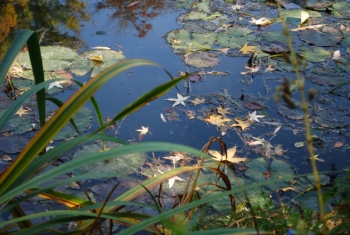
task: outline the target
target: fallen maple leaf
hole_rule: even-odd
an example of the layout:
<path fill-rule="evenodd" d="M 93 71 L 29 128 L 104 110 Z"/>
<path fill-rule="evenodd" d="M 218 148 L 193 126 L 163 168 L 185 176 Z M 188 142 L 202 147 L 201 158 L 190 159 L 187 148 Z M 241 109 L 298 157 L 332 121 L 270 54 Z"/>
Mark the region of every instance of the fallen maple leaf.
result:
<path fill-rule="evenodd" d="M 232 148 L 227 149 L 227 157 L 226 159 L 226 155 L 221 155 L 218 151 L 212 150 L 208 150 L 208 153 L 213 156 L 213 160 L 218 161 L 227 161 L 231 163 L 236 163 L 243 162 L 248 160 L 248 158 L 245 158 L 235 157 L 236 149 L 236 147 L 232 147 Z"/>
<path fill-rule="evenodd" d="M 256 115 L 256 111 L 255 111 L 252 113 L 247 114 L 249 115 L 249 119 L 250 121 L 254 120 L 255 121 L 260 122 L 258 118 L 262 118 L 266 116 L 264 115 Z"/>
<path fill-rule="evenodd" d="M 184 159 L 184 156 L 181 154 L 176 154 L 172 156 L 162 157 L 165 159 L 171 160 L 173 164 L 173 168 L 175 169 L 176 162 L 182 159 Z"/>
<path fill-rule="evenodd" d="M 177 176 L 175 176 L 169 179 L 168 180 L 169 188 L 172 188 L 173 184 L 174 186 L 175 180 L 177 180 L 182 182 L 186 182 L 187 181 Z M 163 172 L 162 171 L 158 169 L 158 170 L 161 174 L 165 173 Z"/>
<path fill-rule="evenodd" d="M 210 118 L 203 119 L 206 121 L 214 125 L 219 126 L 223 126 L 224 124 L 224 122 L 228 122 L 232 120 L 227 118 L 222 118 L 222 116 L 220 115 L 216 115 L 212 114 L 208 117 Z"/>
<path fill-rule="evenodd" d="M 243 47 L 238 51 L 243 53 L 241 54 L 248 54 L 249 52 L 253 52 L 257 51 L 256 46 L 248 46 L 248 43 L 246 42 Z"/>
<path fill-rule="evenodd" d="M 148 129 L 148 127 L 146 127 L 142 126 L 142 129 L 140 129 L 134 130 L 140 132 L 140 135 L 144 135 L 148 133 L 150 133 L 151 134 Z"/>
<path fill-rule="evenodd" d="M 231 127 L 235 127 L 238 126 L 242 128 L 242 132 L 243 131 L 251 125 L 251 121 L 250 123 L 249 119 L 244 119 L 236 118 L 234 119 L 237 123 L 238 121 L 238 124 L 235 123 L 231 125 Z"/>
<path fill-rule="evenodd" d="M 218 48 L 215 50 L 217 50 L 226 54 L 227 54 L 227 52 L 231 49 L 229 48 Z"/>
<path fill-rule="evenodd" d="M 190 100 L 191 103 L 195 106 L 199 104 L 205 103 L 205 99 L 204 98 L 202 99 L 195 98 L 194 100 Z"/>
<path fill-rule="evenodd" d="M 271 72 L 275 70 L 272 66 L 271 64 L 269 65 L 268 66 L 265 70 L 265 72 Z"/>
<path fill-rule="evenodd" d="M 227 113 L 228 114 L 232 114 L 228 111 L 232 108 L 224 108 L 221 106 L 220 105 L 217 109 L 217 112 L 225 117 Z"/>
<path fill-rule="evenodd" d="M 24 109 L 22 105 L 20 108 L 15 114 L 19 115 L 20 117 L 25 114 L 29 114 L 28 111 L 29 110 Z"/>
<path fill-rule="evenodd" d="M 175 102 L 172 107 L 174 107 L 179 104 L 182 104 L 184 107 L 185 105 L 184 101 L 190 97 L 191 96 L 187 96 L 183 97 L 181 94 L 177 93 L 177 98 L 171 98 L 165 99 L 169 101 Z"/>

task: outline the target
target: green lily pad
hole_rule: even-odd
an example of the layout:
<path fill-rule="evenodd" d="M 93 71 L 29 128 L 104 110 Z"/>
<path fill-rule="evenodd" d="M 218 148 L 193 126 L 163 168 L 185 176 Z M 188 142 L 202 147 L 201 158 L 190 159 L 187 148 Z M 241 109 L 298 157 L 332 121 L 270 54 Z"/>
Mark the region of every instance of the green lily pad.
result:
<path fill-rule="evenodd" d="M 298 32 L 298 35 L 300 39 L 301 40 L 312 45 L 319 46 L 333 46 L 342 41 L 343 37 L 344 37 L 342 31 L 336 28 L 331 27 L 327 26 L 325 26 L 320 29 L 317 30 L 311 29 L 302 30 Z"/>
<path fill-rule="evenodd" d="M 349 55 L 350 53 L 350 45 L 346 50 Z"/>
<path fill-rule="evenodd" d="M 217 27 L 214 23 L 206 21 L 207 20 L 189 20 L 184 24 L 183 28 L 192 33 L 206 34 L 211 32 L 215 30 Z"/>
<path fill-rule="evenodd" d="M 284 31 L 272 31 L 264 33 L 261 36 L 263 40 L 270 42 L 274 42 L 277 41 L 286 45 L 288 44 L 287 39 L 283 32 Z M 292 42 L 296 41 L 295 40 L 294 34 L 292 33 L 290 33 Z"/>
<path fill-rule="evenodd" d="M 316 68 L 312 70 L 311 73 L 306 74 L 305 77 L 315 84 L 325 85 L 332 86 L 338 85 L 345 82 L 347 79 L 339 73 L 335 73 L 337 72 L 331 70 L 327 70 L 323 68 Z"/>
<path fill-rule="evenodd" d="M 91 77 L 93 77 L 109 67 L 125 59 L 124 55 L 117 51 L 111 50 L 92 50 L 84 53 L 74 58 L 72 66 L 70 67 L 70 71 L 75 74 L 79 76 L 82 76 L 89 72 L 92 69 Z M 91 58 L 95 56 L 102 56 L 103 60 L 103 62 L 92 60 L 88 58 Z"/>
<path fill-rule="evenodd" d="M 74 116 L 73 119 L 76 126 L 80 133 L 82 133 L 90 129 L 92 125 L 93 118 L 92 116 L 92 112 L 87 108 L 83 106 Z M 66 139 L 71 138 L 78 135 L 78 134 L 70 122 L 54 137 L 54 140 L 62 140 Z"/>
<path fill-rule="evenodd" d="M 308 0 L 306 5 L 307 9 L 311 9 L 319 11 L 326 11 L 326 9 L 332 5 L 332 2 L 328 0 Z"/>
<path fill-rule="evenodd" d="M 16 117 L 12 119 L 11 119 L 8 123 L 11 128 L 11 131 L 14 131 L 14 135 L 15 134 L 19 135 L 32 130 L 31 122 L 26 118 L 24 117 Z"/>
<path fill-rule="evenodd" d="M 316 11 L 307 11 L 304 9 L 287 9 L 282 11 L 280 16 L 286 19 L 286 22 L 300 24 L 301 16 L 301 12 L 303 11 L 308 13 L 310 18 L 311 17 L 319 18 L 323 16 L 318 12 Z"/>
<path fill-rule="evenodd" d="M 124 175 L 128 175 L 137 171 L 145 163 L 147 155 L 143 153 L 133 153 L 135 154 L 130 154 L 122 156 L 116 157 L 107 161 L 103 161 L 87 166 L 74 170 L 73 173 L 75 175 L 80 175 L 85 174 L 91 172 L 114 172 L 119 173 Z M 102 151 L 102 147 L 101 142 L 97 144 L 92 144 L 84 146 L 81 149 L 77 150 L 73 156 L 73 159 L 77 159 L 86 155 Z M 106 149 L 116 148 L 122 145 L 112 142 L 106 142 L 105 144 Z"/>
<path fill-rule="evenodd" d="M 184 60 L 186 64 L 194 67 L 199 68 L 213 67 L 217 66 L 220 60 L 218 56 L 216 54 L 205 51 L 196 51 L 198 52 L 194 52 L 184 55 Z"/>
<path fill-rule="evenodd" d="M 342 1 L 342 2 L 333 3 L 332 6 L 339 14 L 345 16 L 349 16 L 350 14 L 350 3 L 346 1 Z"/>
<path fill-rule="evenodd" d="M 313 120 L 317 124 L 323 127 L 331 128 L 333 129 L 346 127 L 350 125 L 350 114 L 349 116 L 350 111 L 346 108 L 334 107 L 329 107 L 326 109 L 324 109 L 317 112 L 316 113 Z"/>
<path fill-rule="evenodd" d="M 202 34 L 194 33 L 192 34 L 188 31 L 184 29 L 179 29 L 181 30 L 174 30 L 170 32 L 166 35 L 166 39 L 169 44 L 171 44 L 174 50 L 174 53 L 186 53 L 188 50 L 194 52 L 192 51 L 206 50 L 210 50 L 212 45 L 216 40 L 216 36 L 217 35 L 213 34 L 208 37 L 205 37 L 209 34 Z"/>
<path fill-rule="evenodd" d="M 290 51 L 288 46 L 286 44 L 278 42 L 279 41 L 272 41 L 274 42 L 263 43 L 260 46 L 260 48 L 261 50 L 270 54 L 275 54 L 288 53 Z"/>
<path fill-rule="evenodd" d="M 5 138 L 0 139 L 0 150 L 4 152 L 4 153 L 11 154 L 18 153 L 27 145 L 28 141 L 27 139 L 21 136 L 20 136 L 14 135 L 16 136 L 8 136 Z"/>
<path fill-rule="evenodd" d="M 339 59 L 337 64 L 337 68 L 338 67 L 342 70 L 348 73 L 350 73 L 350 59 L 348 59 L 343 57 Z"/>
<path fill-rule="evenodd" d="M 298 54 L 303 57 L 309 61 L 314 62 L 323 62 L 332 55 L 332 53 L 320 47 L 310 47 L 302 46 L 304 47 L 299 47 L 299 51 Z"/>
<path fill-rule="evenodd" d="M 278 68 L 278 69 L 283 70 L 290 72 L 294 72 L 295 70 L 294 65 L 284 60 L 282 61 L 277 61 L 279 62 L 273 61 L 271 61 L 271 64 Z M 299 71 L 304 71 L 309 69 L 312 68 L 312 64 L 307 62 L 308 61 L 298 58 L 297 57 L 298 63 L 298 67 Z M 290 59 L 291 61 L 291 56 Z"/>
<path fill-rule="evenodd" d="M 182 1 L 178 1 L 175 5 L 177 8 L 181 8 L 187 10 L 191 10 L 195 9 L 197 11 L 203 12 L 210 13 L 210 8 L 207 1 L 199 2 L 195 0 L 180 0 Z"/>
<path fill-rule="evenodd" d="M 296 176 L 295 172 L 290 164 L 284 161 L 276 159 L 272 159 L 271 165 L 263 159 L 265 158 L 258 158 L 251 161 L 247 163 L 248 170 L 244 173 L 253 183 L 270 181 L 272 183 L 264 186 L 267 190 L 272 191 L 278 190 L 289 185 L 291 180 L 293 180 Z M 270 174 L 267 178 L 266 174 Z"/>
<path fill-rule="evenodd" d="M 21 91 L 26 91 L 30 89 L 33 85 L 34 84 L 33 81 L 28 80 L 26 79 L 16 78 L 12 78 L 12 81 L 15 87 Z"/>
<path fill-rule="evenodd" d="M 182 18 L 184 21 L 191 20 L 205 20 L 207 18 L 207 14 L 202 12 L 196 11 L 192 11 L 190 12 Z"/>
<path fill-rule="evenodd" d="M 238 26 L 233 26 L 224 31 L 220 32 L 217 37 L 217 44 L 222 47 L 239 48 L 240 48 L 247 42 L 252 41 L 255 39 L 255 35 L 247 35 L 249 34 L 253 32 L 253 31 L 247 28 L 242 27 Z"/>
<path fill-rule="evenodd" d="M 64 69 L 68 67 L 73 63 L 70 61 L 78 55 L 75 51 L 71 49 L 66 47 L 56 46 L 43 46 L 39 48 L 41 49 L 41 55 L 43 63 L 44 71 L 55 71 Z M 24 68 L 28 69 L 32 69 L 29 57 L 29 52 L 28 51 L 21 53 L 18 57 L 18 61 Z"/>

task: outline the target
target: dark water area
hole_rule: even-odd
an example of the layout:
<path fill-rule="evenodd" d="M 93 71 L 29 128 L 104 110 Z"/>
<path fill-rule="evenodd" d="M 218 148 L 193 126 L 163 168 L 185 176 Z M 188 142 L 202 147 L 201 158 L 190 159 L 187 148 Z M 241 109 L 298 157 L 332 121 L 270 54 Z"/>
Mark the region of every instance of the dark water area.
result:
<path fill-rule="evenodd" d="M 186 65 L 179 55 L 175 54 L 164 38 L 169 31 L 182 28 L 177 19 L 185 10 L 171 7 L 175 1 L 85 1 L 81 2 L 76 0 L 62 1 L 38 1 L 40 6 L 36 5 L 36 1 L 29 1 L 24 0 L 7 3 L 1 9 L 6 12 L 5 16 L 12 14 L 8 19 L 7 28 L 2 27 L 0 46 L 0 56 L 1 58 L 20 29 L 26 28 L 37 31 L 42 37 L 41 45 L 59 45 L 72 48 L 81 53 L 97 46 L 109 47 L 115 50 L 122 51 L 127 59 L 139 58 L 151 60 L 166 68 L 175 78 L 179 72 L 192 72 L 200 70 Z M 185 144 L 200 149 L 213 136 L 222 136 L 214 126 L 198 119 L 188 119 L 182 111 L 189 109 L 199 111 L 201 107 L 192 105 L 187 103 L 185 107 L 179 105 L 174 109 L 179 113 L 181 121 L 168 121 L 164 123 L 160 118 L 161 113 L 166 114 L 166 108 L 170 108 L 172 103 L 164 99 L 176 97 L 177 93 L 194 97 L 212 93 L 226 93 L 237 100 L 243 95 L 257 99 L 262 99 L 264 103 L 269 109 L 263 112 L 269 119 L 281 122 L 283 126 L 276 136 L 270 141 L 272 145 L 281 144 L 286 152 L 284 158 L 294 166 L 298 173 L 307 173 L 312 172 L 306 147 L 296 148 L 293 143 L 306 141 L 303 132 L 292 130 L 301 129 L 303 125 L 302 121 L 295 122 L 283 117 L 277 112 L 274 97 L 275 88 L 281 84 L 284 78 L 295 79 L 295 74 L 278 71 L 274 73 L 264 73 L 258 74 L 253 78 L 247 78 L 240 75 L 250 56 L 233 57 L 222 53 L 219 65 L 205 70 L 226 71 L 231 73 L 227 76 L 219 76 L 207 75 L 203 82 L 191 83 L 191 90 L 188 95 L 183 82 L 178 85 L 179 90 L 175 89 L 129 116 L 119 124 L 118 137 L 133 142 L 139 142 L 137 129 L 143 126 L 148 127 L 151 133 L 143 137 L 142 142 L 153 141 L 162 141 Z M 142 94 L 170 79 L 162 69 L 154 67 L 137 67 L 119 75 L 110 81 L 100 90 L 96 93 L 95 97 L 102 111 L 103 117 L 111 117 Z M 326 146 L 315 151 L 324 162 L 318 162 L 319 171 L 329 171 L 333 162 L 339 170 L 349 166 L 349 139 L 335 132 L 325 133 L 314 128 L 313 132 L 319 134 L 321 138 L 325 138 Z M 229 130 L 222 138 L 229 147 L 237 145 L 240 150 L 239 155 L 251 158 L 259 157 L 258 153 L 244 152 L 245 145 L 235 131 Z M 249 128 L 247 132 L 254 137 L 264 136 L 265 139 L 270 139 L 264 134 L 273 132 L 274 128 L 256 123 Z M 345 106 L 350 102 L 345 98 L 336 96 L 338 106 Z M 60 98 L 67 99 L 75 90 L 67 90 L 59 94 Z M 345 146 L 340 150 L 333 148 L 333 143 L 337 141 L 343 141 Z M 73 76 L 81 82 L 89 81 L 89 74 L 81 77 Z M 271 27 L 268 31 L 281 30 L 281 24 L 277 23 Z M 306 81 L 306 89 L 319 86 Z M 216 104 L 206 104 L 202 107 L 217 109 Z M 294 98 L 299 99 L 299 92 L 295 93 Z M 253 30 L 258 30 L 257 26 L 249 26 Z M 49 109 L 54 109 L 55 105 L 48 105 Z"/>

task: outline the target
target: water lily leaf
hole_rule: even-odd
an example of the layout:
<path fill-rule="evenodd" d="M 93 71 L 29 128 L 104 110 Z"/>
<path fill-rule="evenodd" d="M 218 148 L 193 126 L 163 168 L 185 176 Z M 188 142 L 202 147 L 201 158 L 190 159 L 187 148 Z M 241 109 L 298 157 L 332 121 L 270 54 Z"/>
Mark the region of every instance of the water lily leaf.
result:
<path fill-rule="evenodd" d="M 344 107 L 340 108 L 334 107 L 329 107 L 326 109 L 324 109 L 317 112 L 316 113 L 313 119 L 315 123 L 323 127 L 332 128 L 332 129 L 337 128 L 341 128 L 346 127 L 350 125 L 350 114 L 349 116 L 350 111 L 346 108 Z"/>
<path fill-rule="evenodd" d="M 264 43 L 263 42 L 261 46 L 260 44 L 260 48 L 261 50 L 270 54 L 276 54 L 287 53 L 289 52 L 289 48 L 286 44 L 276 41 L 271 41 L 273 42 Z"/>
<path fill-rule="evenodd" d="M 328 0 L 308 0 L 306 4 L 306 8 L 309 9 L 311 9 L 319 11 L 326 11 L 328 7 L 330 7 L 332 4 L 332 2 Z"/>
<path fill-rule="evenodd" d="M 217 66 L 220 60 L 218 56 L 216 54 L 205 51 L 199 51 L 188 54 L 187 53 L 184 57 L 185 63 L 188 65 L 198 68 L 212 67 Z"/>
<path fill-rule="evenodd" d="M 325 26 L 318 30 L 312 29 L 308 29 L 297 32 L 300 39 L 301 40 L 315 46 L 333 46 L 342 41 L 343 37 L 344 37 L 343 34 L 340 29 L 335 28 L 327 26 Z"/>
<path fill-rule="evenodd" d="M 337 68 L 338 67 L 344 71 L 348 73 L 350 73 L 350 59 L 347 59 L 343 57 L 339 59 L 337 64 Z"/>
<path fill-rule="evenodd" d="M 191 34 L 188 30 L 184 29 L 180 29 L 178 30 L 174 30 L 169 32 L 166 36 L 166 41 L 170 44 L 171 44 L 174 50 L 174 53 L 185 53 L 191 41 Z"/>
<path fill-rule="evenodd" d="M 97 172 L 115 172 L 120 173 L 124 175 L 128 175 L 137 171 L 146 161 L 146 157 L 147 157 L 145 153 L 136 153 L 114 158 L 107 161 L 103 161 L 87 166 L 74 170 L 73 173 L 75 175 L 80 175 L 88 173 L 92 171 Z M 86 145 L 76 151 L 73 156 L 74 159 L 86 156 L 85 155 L 98 152 L 103 151 L 101 143 L 97 143 L 99 144 L 94 144 Z M 122 145 L 112 142 L 106 142 L 105 145 L 106 149 L 110 149 L 118 147 Z"/>
<path fill-rule="evenodd" d="M 271 31 L 264 33 L 261 35 L 264 40 L 269 42 L 273 42 L 277 41 L 286 45 L 288 44 L 287 39 L 283 32 L 284 31 Z M 290 33 L 292 42 L 296 41 L 295 40 L 294 34 L 292 33 Z"/>
<path fill-rule="evenodd" d="M 277 112 L 284 117 L 286 117 L 293 120 L 303 120 L 304 116 L 304 114 L 301 108 L 300 109 L 300 104 L 298 107 L 294 109 L 290 109 L 290 108 L 282 104 L 277 104 Z M 308 110 L 309 118 L 311 114 L 312 115 L 313 112 L 311 108 L 309 108 Z"/>
<path fill-rule="evenodd" d="M 205 34 L 209 33 L 213 31 L 217 28 L 215 24 L 211 22 L 204 20 L 189 20 L 184 24 L 183 28 L 190 32 L 194 33 Z"/>
<path fill-rule="evenodd" d="M 248 169 L 245 174 L 251 181 L 256 183 L 266 181 L 271 181 L 278 180 L 269 184 L 263 187 L 267 189 L 267 190 L 272 191 L 278 190 L 289 185 L 289 181 L 294 179 L 296 175 L 295 171 L 293 170 L 291 165 L 284 161 L 276 159 L 272 160 L 271 164 L 267 163 L 263 158 L 258 158 L 251 161 L 247 163 Z M 267 172 L 269 173 L 269 177 L 265 177 Z"/>
<path fill-rule="evenodd" d="M 70 71 L 75 74 L 79 76 L 83 76 L 84 75 L 92 69 L 91 77 L 95 76 L 102 71 L 114 64 L 119 62 L 124 59 L 126 59 L 124 55 L 117 51 L 111 50 L 92 50 L 84 53 L 74 58 L 72 66 L 70 67 Z M 95 56 L 102 56 L 104 61 L 105 62 L 94 61 L 96 60 L 94 60 L 89 59 L 94 57 Z"/>
<path fill-rule="evenodd" d="M 281 11 L 281 15 L 280 16 L 286 19 L 286 22 L 300 24 L 302 16 L 302 12 L 307 12 L 305 13 L 309 14 L 309 17 L 318 18 L 322 17 L 322 16 L 319 12 L 315 11 L 306 11 L 303 9 L 288 9 Z"/>
<path fill-rule="evenodd" d="M 312 70 L 311 73 L 306 74 L 305 77 L 315 84 L 325 85 L 332 86 L 338 85 L 346 81 L 347 79 L 341 74 L 331 70 L 327 70 L 323 68 L 316 68 Z"/>
<path fill-rule="evenodd" d="M 192 11 L 190 12 L 186 15 L 183 18 L 184 21 L 191 20 L 198 20 L 200 19 L 205 20 L 207 18 L 207 14 L 202 12 L 196 11 Z"/>
<path fill-rule="evenodd" d="M 93 121 L 92 112 L 87 108 L 83 106 L 74 116 L 73 119 L 80 133 L 82 133 L 90 129 Z M 70 138 L 78 135 L 78 134 L 70 122 L 54 137 L 54 140 L 61 140 Z"/>
<path fill-rule="evenodd" d="M 242 27 L 238 26 L 233 26 L 224 31 L 220 32 L 217 37 L 217 44 L 222 47 L 239 48 L 240 48 L 246 43 L 255 39 L 255 35 L 247 35 L 249 34 L 253 32 L 253 31 L 247 28 Z"/>
<path fill-rule="evenodd" d="M 349 16 L 350 14 L 350 3 L 346 1 L 341 1 L 343 2 L 339 2 L 332 4 L 332 7 L 341 15 L 345 16 Z"/>
<path fill-rule="evenodd" d="M 5 138 L 0 139 L 0 150 L 4 152 L 5 153 L 12 154 L 20 152 L 27 144 L 28 142 L 29 141 L 25 138 L 24 137 L 15 135 L 16 136 L 8 136 Z"/>
<path fill-rule="evenodd" d="M 299 47 L 299 51 L 298 54 L 308 60 L 312 62 L 322 62 L 332 55 L 332 53 L 320 47 L 310 47 L 302 46 L 304 47 Z"/>
<path fill-rule="evenodd" d="M 70 61 L 78 55 L 75 51 L 71 49 L 66 47 L 56 46 L 42 46 L 41 48 L 40 46 L 42 60 L 43 62 L 44 71 L 55 71 L 64 69 L 68 67 L 73 63 Z M 31 69 L 31 65 L 29 57 L 29 52 L 28 51 L 21 53 L 18 57 L 18 61 L 24 68 Z"/>
<path fill-rule="evenodd" d="M 11 129 L 11 131 L 14 131 L 14 135 L 15 134 L 19 135 L 29 131 L 32 130 L 32 126 L 30 121 L 26 118 L 24 116 L 22 117 L 16 117 L 12 119 L 8 122 L 8 124 Z"/>

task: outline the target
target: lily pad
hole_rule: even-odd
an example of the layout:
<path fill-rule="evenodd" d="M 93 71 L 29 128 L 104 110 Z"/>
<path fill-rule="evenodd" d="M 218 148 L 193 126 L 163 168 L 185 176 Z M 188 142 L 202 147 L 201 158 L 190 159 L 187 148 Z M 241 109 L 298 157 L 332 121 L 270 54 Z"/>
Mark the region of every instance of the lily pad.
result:
<path fill-rule="evenodd" d="M 191 66 L 198 68 L 214 67 L 217 66 L 220 60 L 218 56 L 216 54 L 205 51 L 199 51 L 188 54 L 187 53 L 184 57 L 185 63 Z"/>
<path fill-rule="evenodd" d="M 342 1 L 342 2 L 333 3 L 332 6 L 339 14 L 345 16 L 349 16 L 350 14 L 350 3 L 346 1 Z"/>
<path fill-rule="evenodd" d="M 274 42 L 263 43 L 260 47 L 261 50 L 270 54 L 275 54 L 288 53 L 290 51 L 288 46 L 286 44 L 276 41 L 272 41 Z"/>
<path fill-rule="evenodd" d="M 135 154 L 130 154 L 122 156 L 116 157 L 107 161 L 103 161 L 87 166 L 74 170 L 73 173 L 75 175 L 79 175 L 86 174 L 90 172 L 114 172 L 119 173 L 124 175 L 128 175 L 137 171 L 145 163 L 147 155 L 143 153 L 133 153 Z M 93 144 L 87 145 L 76 151 L 74 155 L 73 154 L 73 159 L 84 157 L 85 155 L 94 153 L 102 151 L 102 147 L 101 142 L 97 144 Z M 106 149 L 116 148 L 122 145 L 112 142 L 106 142 L 105 144 Z"/>
<path fill-rule="evenodd" d="M 82 133 L 90 129 L 93 121 L 92 112 L 87 108 L 83 106 L 74 116 L 73 119 L 80 133 Z M 62 140 L 70 138 L 78 135 L 78 134 L 70 122 L 54 137 L 54 140 Z"/>
<path fill-rule="evenodd" d="M 27 139 L 21 136 L 17 136 L 17 135 L 15 136 L 10 136 L 4 137 L 1 139 L 0 140 L 0 150 L 4 152 L 5 153 L 11 154 L 18 153 L 27 145 L 28 141 Z"/>
<path fill-rule="evenodd" d="M 215 24 L 211 22 L 209 22 L 205 20 L 190 20 L 186 22 L 183 27 L 188 31 L 193 33 L 197 33 L 204 34 L 214 31 L 217 28 Z"/>
<path fill-rule="evenodd" d="M 117 51 L 111 50 L 92 50 L 84 53 L 74 58 L 72 66 L 70 67 L 70 71 L 75 74 L 79 76 L 82 76 L 89 72 L 92 69 L 91 77 L 93 77 L 114 64 L 115 64 L 125 59 L 124 55 Z M 102 56 L 103 60 L 103 62 L 89 59 L 89 58 L 93 58 L 95 56 L 99 57 Z"/>
<path fill-rule="evenodd" d="M 311 73 L 306 74 L 305 77 L 308 79 L 312 82 L 316 84 L 331 86 L 339 85 L 340 84 L 346 81 L 347 79 L 339 73 L 335 73 L 337 72 L 331 70 L 327 70 L 323 68 L 316 68 L 312 70 Z"/>
<path fill-rule="evenodd" d="M 75 51 L 71 49 L 66 47 L 56 46 L 42 46 L 41 48 L 40 46 L 42 60 L 43 62 L 44 71 L 55 71 L 64 69 L 68 67 L 73 63 L 70 61 L 78 55 Z M 28 69 L 32 69 L 29 57 L 29 52 L 28 51 L 21 53 L 18 57 L 18 61 L 24 68 Z"/>
<path fill-rule="evenodd" d="M 332 53 L 320 47 L 310 47 L 302 46 L 304 47 L 299 47 L 299 51 L 298 54 L 308 60 L 312 62 L 322 62 L 324 61 L 332 55 Z"/>
<path fill-rule="evenodd" d="M 14 135 L 15 134 L 19 135 L 32 130 L 31 122 L 26 118 L 24 117 L 15 117 L 8 122 L 9 126 L 12 129 L 9 131 L 14 131 Z"/>
<path fill-rule="evenodd" d="M 289 182 L 295 178 L 296 174 L 291 165 L 284 161 L 276 159 L 272 159 L 271 165 L 263 159 L 265 158 L 258 158 L 251 161 L 247 163 L 248 169 L 245 173 L 248 178 L 254 183 L 261 182 L 271 181 L 272 183 L 264 186 L 267 190 L 272 191 L 278 190 L 289 185 Z M 269 174 L 269 176 L 266 175 Z"/>
<path fill-rule="evenodd" d="M 205 1 L 201 2 L 190 0 L 183 0 L 185 1 L 180 1 L 174 5 L 177 6 L 175 7 L 182 8 L 187 10 L 191 10 L 195 9 L 196 11 L 209 13 L 210 12 L 210 8 L 208 4 L 210 2 Z"/>
<path fill-rule="evenodd" d="M 264 40 L 269 42 L 273 42 L 277 41 L 286 45 L 288 44 L 287 39 L 283 32 L 284 31 L 268 31 L 270 32 L 263 33 L 261 36 Z M 292 42 L 296 41 L 295 40 L 294 34 L 292 33 L 290 33 Z"/>
<path fill-rule="evenodd" d="M 202 12 L 196 11 L 192 11 L 190 12 L 186 15 L 183 18 L 184 21 L 191 20 L 200 20 L 198 19 L 205 20 L 207 18 L 207 14 Z"/>
<path fill-rule="evenodd" d="M 346 127 L 350 125 L 350 113 L 349 109 L 345 108 L 329 107 L 326 109 L 324 109 L 317 112 L 316 113 L 313 119 L 315 123 L 323 127 L 332 128 L 332 129 L 337 128 L 341 128 Z"/>
<path fill-rule="evenodd" d="M 317 30 L 313 29 L 308 29 L 302 30 L 298 32 L 298 35 L 300 39 L 301 40 L 312 45 L 319 46 L 335 46 L 336 44 L 341 42 L 344 36 L 343 35 L 342 31 L 336 28 L 331 27 L 327 26 L 325 26 L 320 29 Z"/>
<path fill-rule="evenodd" d="M 300 24 L 301 14 L 302 11 L 306 11 L 309 15 L 309 17 L 312 17 L 319 18 L 323 16 L 318 12 L 316 11 L 307 11 L 304 9 L 290 9 L 288 10 L 284 10 L 282 11 L 280 16 L 286 19 L 286 22 L 293 23 L 295 23 Z"/>
<path fill-rule="evenodd" d="M 309 9 L 313 9 L 319 11 L 326 11 L 326 9 L 332 5 L 332 2 L 328 0 L 308 0 L 307 3 L 306 7 Z"/>
<path fill-rule="evenodd" d="M 222 47 L 239 48 L 241 48 L 245 43 L 249 41 L 253 41 L 255 39 L 255 35 L 248 35 L 253 32 L 253 31 L 247 28 L 242 27 L 238 26 L 233 26 L 224 31 L 219 33 L 217 37 L 217 44 Z"/>
<path fill-rule="evenodd" d="M 338 60 L 337 67 L 338 67 L 342 70 L 348 73 L 350 73 L 350 59 L 344 58 L 345 57 L 341 58 Z"/>

